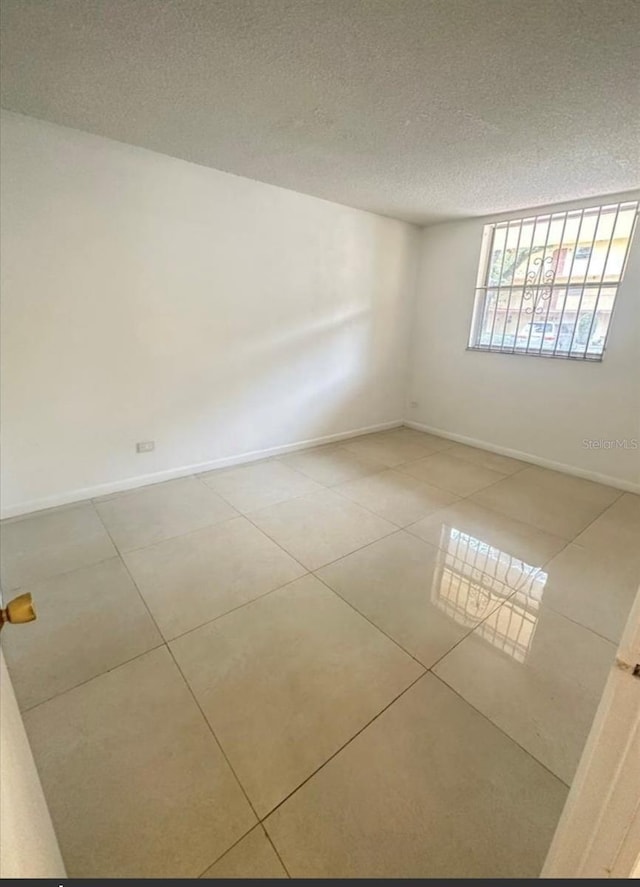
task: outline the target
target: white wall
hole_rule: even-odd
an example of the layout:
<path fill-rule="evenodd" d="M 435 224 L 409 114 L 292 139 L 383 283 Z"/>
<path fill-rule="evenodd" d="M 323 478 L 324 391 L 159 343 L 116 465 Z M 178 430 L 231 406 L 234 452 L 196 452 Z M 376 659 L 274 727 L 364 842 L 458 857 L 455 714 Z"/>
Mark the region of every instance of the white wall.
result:
<path fill-rule="evenodd" d="M 15 114 L 2 113 L 2 417 L 4 430 L 2 491 L 4 514 L 13 514 L 135 484 L 144 475 L 168 476 L 202 463 L 402 420 L 405 394 L 408 327 L 419 232 L 413 226 Z M 135 442 L 155 439 L 156 452 L 137 456 Z"/>
<path fill-rule="evenodd" d="M 640 489 L 640 449 L 590 449 L 582 446 L 583 439 L 640 439 L 640 228 L 636 234 L 623 283 L 618 294 L 604 360 L 598 363 L 466 351 L 469 333 L 483 229 L 493 219 L 476 219 L 433 226 L 423 231 L 406 414 L 409 420 L 439 431 L 505 451 L 515 451 L 542 463 L 551 464 L 632 489 Z M 576 207 L 598 203 L 593 200 L 566 206 Z"/>

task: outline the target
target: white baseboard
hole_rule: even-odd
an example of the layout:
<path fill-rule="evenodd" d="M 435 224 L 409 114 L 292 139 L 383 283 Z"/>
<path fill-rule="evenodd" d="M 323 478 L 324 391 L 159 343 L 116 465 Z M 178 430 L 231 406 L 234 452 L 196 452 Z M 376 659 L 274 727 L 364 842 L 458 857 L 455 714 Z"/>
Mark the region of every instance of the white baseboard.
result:
<path fill-rule="evenodd" d="M 400 427 L 404 424 L 402 420 L 397 420 L 292 443 L 221 458 L 209 461 L 127 478 L 122 480 L 110 482 L 2 507 L 0 511 L 0 518 L 5 519 L 79 502 L 113 493 L 121 492 L 216 469 L 234 466 L 349 438 L 368 433 Z"/>
<path fill-rule="evenodd" d="M 543 458 L 536 455 L 509 448 L 499 446 L 489 442 L 450 432 L 410 420 L 405 420 L 403 424 L 413 429 L 433 434 L 446 439 L 465 444 L 530 463 L 542 467 L 558 471 L 588 480 L 607 485 L 629 492 L 640 493 L 640 484 L 566 464 Z"/>

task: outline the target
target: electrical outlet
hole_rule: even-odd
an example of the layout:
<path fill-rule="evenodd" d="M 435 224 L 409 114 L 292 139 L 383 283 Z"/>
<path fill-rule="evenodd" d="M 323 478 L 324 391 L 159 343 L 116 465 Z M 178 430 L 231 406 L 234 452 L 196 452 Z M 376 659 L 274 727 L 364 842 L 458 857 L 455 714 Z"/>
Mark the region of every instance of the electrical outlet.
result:
<path fill-rule="evenodd" d="M 153 451 L 155 448 L 155 441 L 142 441 L 136 443 L 136 453 L 145 453 Z"/>

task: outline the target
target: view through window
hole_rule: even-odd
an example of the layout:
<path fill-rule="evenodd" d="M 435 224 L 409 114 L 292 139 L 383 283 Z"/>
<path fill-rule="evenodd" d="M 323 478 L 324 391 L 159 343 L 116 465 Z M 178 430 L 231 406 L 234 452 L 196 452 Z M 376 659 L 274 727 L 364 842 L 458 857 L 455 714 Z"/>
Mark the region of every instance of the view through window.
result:
<path fill-rule="evenodd" d="M 554 357 L 601 360 L 605 347 L 617 290 L 622 278 L 638 211 L 638 200 L 563 212 L 555 212 L 486 226 L 479 272 L 469 348 L 486 351 L 530 354 Z"/>

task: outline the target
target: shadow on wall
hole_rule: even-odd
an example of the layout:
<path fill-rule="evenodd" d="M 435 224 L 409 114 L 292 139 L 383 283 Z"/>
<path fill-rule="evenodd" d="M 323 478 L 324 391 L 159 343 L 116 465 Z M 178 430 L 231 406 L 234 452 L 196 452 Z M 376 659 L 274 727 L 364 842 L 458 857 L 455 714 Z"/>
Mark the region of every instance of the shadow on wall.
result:
<path fill-rule="evenodd" d="M 249 343 L 221 356 L 214 366 L 185 368 L 178 353 L 173 359 L 182 377 L 181 393 L 174 389 L 175 399 L 159 397 L 151 421 L 165 440 L 175 430 L 179 439 L 195 438 L 201 442 L 200 460 L 206 461 L 321 436 L 350 428 L 351 419 L 371 383 L 364 372 L 371 323 L 369 310 L 355 310 L 348 314 L 293 330 L 284 335 Z M 203 399 L 202 392 L 211 387 L 217 392 L 212 400 Z M 231 440 L 232 444 L 222 451 L 217 444 L 217 440 Z"/>
<path fill-rule="evenodd" d="M 281 314 L 257 332 L 250 312 L 233 313 L 230 317 L 213 318 L 201 329 L 199 347 L 194 350 L 193 330 L 176 328 L 173 316 L 155 318 L 153 331 L 141 330 L 139 344 L 152 350 L 152 360 L 157 363 L 159 342 L 163 353 L 151 423 L 163 440 L 174 438 L 176 446 L 186 446 L 195 439 L 200 443 L 192 462 L 205 462 L 402 418 L 409 320 L 407 312 L 413 269 L 405 231 L 399 228 L 397 241 L 389 251 L 389 230 L 384 220 L 373 217 L 367 230 L 346 220 L 333 234 L 341 250 L 340 272 L 325 281 L 326 291 L 302 291 L 297 302 L 288 301 L 286 313 L 276 299 L 272 311 Z M 162 375 L 172 376 L 172 386 L 161 385 Z M 265 308 L 262 304 L 257 310 L 264 317 Z"/>

